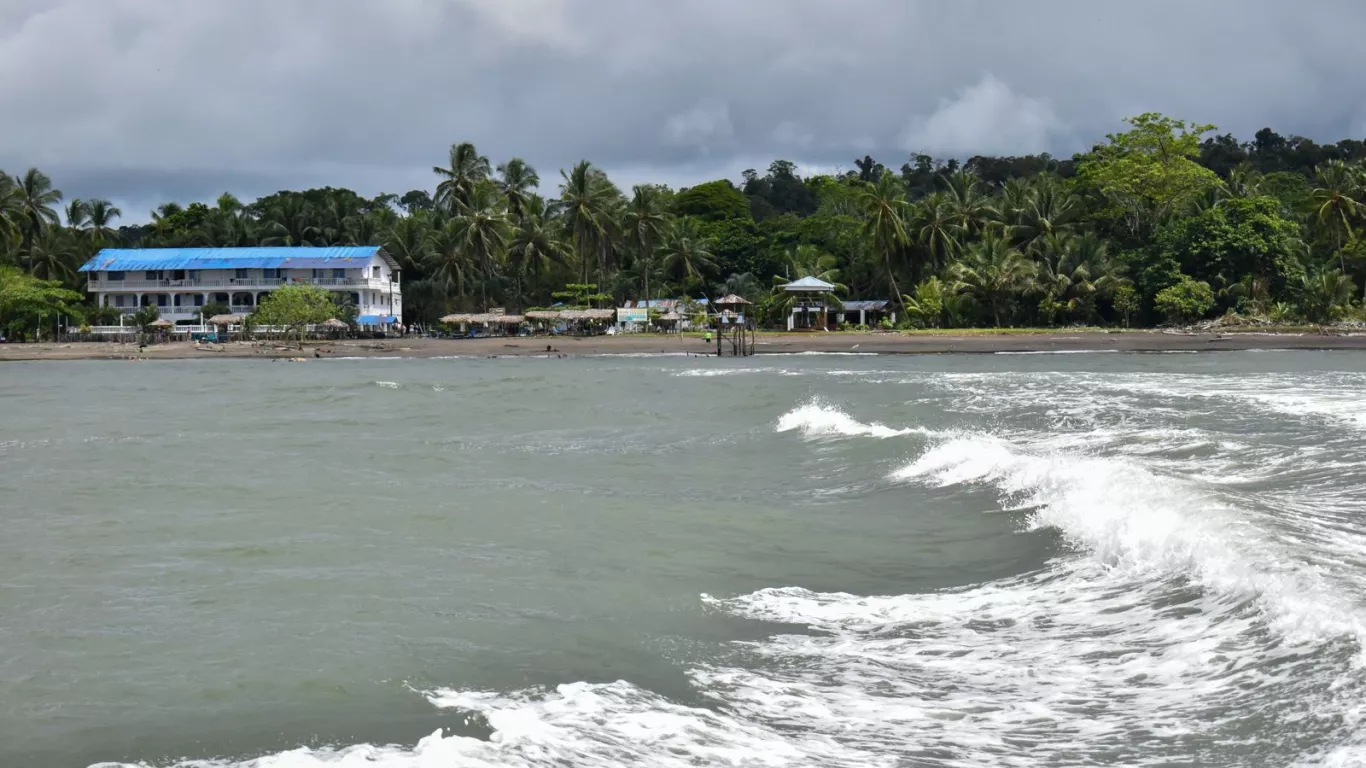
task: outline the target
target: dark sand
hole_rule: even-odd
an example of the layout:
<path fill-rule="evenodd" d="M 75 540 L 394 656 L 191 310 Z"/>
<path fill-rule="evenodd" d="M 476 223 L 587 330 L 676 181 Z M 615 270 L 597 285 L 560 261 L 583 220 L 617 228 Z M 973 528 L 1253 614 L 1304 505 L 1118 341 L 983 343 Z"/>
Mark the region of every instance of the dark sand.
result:
<path fill-rule="evenodd" d="M 153 345 L 140 352 L 137 345 L 99 342 L 56 344 L 0 344 L 0 360 L 13 360 L 284 358 L 305 359 L 352 357 L 389 357 L 426 358 L 450 356 L 555 356 L 670 354 L 716 355 L 716 346 L 699 338 L 644 334 L 622 336 L 581 338 L 553 337 L 466 339 L 430 339 L 420 338 L 307 343 L 304 349 L 278 342 L 245 342 L 199 346 L 185 342 Z M 1268 349 L 1309 350 L 1366 349 L 1366 333 L 1323 332 L 1289 333 L 1184 333 L 1153 331 L 1113 332 L 1079 331 L 1046 333 L 846 333 L 760 334 L 757 346 L 758 354 L 790 354 L 803 352 L 905 354 L 1096 351 L 1154 352 Z"/>

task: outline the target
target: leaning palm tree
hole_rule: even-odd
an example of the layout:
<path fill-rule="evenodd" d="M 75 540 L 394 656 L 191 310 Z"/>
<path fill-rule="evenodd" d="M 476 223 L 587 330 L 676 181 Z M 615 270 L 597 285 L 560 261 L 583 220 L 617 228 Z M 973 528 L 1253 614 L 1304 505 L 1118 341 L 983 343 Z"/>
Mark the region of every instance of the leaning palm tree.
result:
<path fill-rule="evenodd" d="M 489 178 L 491 170 L 489 160 L 486 156 L 479 155 L 474 145 L 468 141 L 451 145 L 449 156 L 449 167 L 433 167 L 433 172 L 443 179 L 437 186 L 435 202 L 439 205 L 444 205 L 447 211 L 455 212 L 465 207 L 476 185 Z"/>
<path fill-rule="evenodd" d="M 895 278 L 896 260 L 909 239 L 905 222 L 908 206 L 903 185 L 892 173 L 884 172 L 877 182 L 861 191 L 859 198 L 865 217 L 865 231 L 872 239 L 878 252 L 883 256 L 884 264 L 893 296 L 899 299 L 901 295 Z"/>
<path fill-rule="evenodd" d="M 540 179 L 534 168 L 521 158 L 515 157 L 497 167 L 499 176 L 498 187 L 505 199 L 508 212 L 514 222 L 522 218 L 529 197 L 534 196 L 534 191 L 539 185 Z"/>
<path fill-rule="evenodd" d="M 603 172 L 595 168 L 587 161 L 581 161 L 569 173 L 561 169 L 560 197 L 555 204 L 573 241 L 580 263 L 581 283 L 587 283 L 589 265 L 594 254 L 601 256 L 610 245 L 611 236 L 614 229 L 612 219 L 619 192 Z"/>
<path fill-rule="evenodd" d="M 55 207 L 62 202 L 62 192 L 53 188 L 50 178 L 35 168 L 30 168 L 17 182 L 21 215 L 20 225 L 24 250 L 29 249 L 45 227 L 59 225 L 59 216 Z"/>
<path fill-rule="evenodd" d="M 1010 298 L 1028 287 L 1035 273 L 1035 267 L 997 231 L 989 228 L 979 241 L 966 250 L 961 261 L 954 266 L 952 273 L 957 291 L 973 297 L 990 311 L 995 326 L 1000 327 Z"/>
<path fill-rule="evenodd" d="M 693 282 L 701 282 L 717 272 L 717 266 L 707 243 L 698 230 L 696 224 L 691 218 L 685 217 L 675 222 L 658 251 L 667 275 L 682 283 Z"/>
<path fill-rule="evenodd" d="M 1344 233 L 1351 229 L 1351 222 L 1363 214 L 1363 205 L 1360 199 L 1363 193 L 1362 177 L 1357 169 L 1339 160 L 1328 160 L 1316 167 L 1316 185 L 1311 194 L 1314 216 L 1320 225 L 1327 227 L 1334 247 L 1338 254 L 1341 272 L 1346 274 L 1345 257 L 1342 247 Z"/>
<path fill-rule="evenodd" d="M 652 299 L 649 280 L 653 267 L 653 256 L 667 229 L 668 219 L 663 209 L 662 196 L 658 188 L 652 185 L 634 185 L 632 198 L 625 213 L 622 229 L 627 244 L 634 251 L 636 258 L 642 262 L 643 288 L 644 296 L 647 302 Z"/>

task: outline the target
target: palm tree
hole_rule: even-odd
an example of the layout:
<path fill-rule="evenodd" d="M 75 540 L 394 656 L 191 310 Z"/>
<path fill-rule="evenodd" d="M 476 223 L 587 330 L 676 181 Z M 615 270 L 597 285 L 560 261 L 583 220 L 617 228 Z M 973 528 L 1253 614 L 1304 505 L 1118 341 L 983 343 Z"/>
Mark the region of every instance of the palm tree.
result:
<path fill-rule="evenodd" d="M 1081 210 L 1076 198 L 1049 177 L 1041 177 L 1030 189 L 1024 206 L 1020 211 L 1016 224 L 1010 228 L 1011 235 L 1022 250 L 1028 251 L 1039 239 L 1055 233 L 1066 233 L 1075 229 L 1079 222 Z"/>
<path fill-rule="evenodd" d="M 949 200 L 943 193 L 933 193 L 924 198 L 912 207 L 911 220 L 911 233 L 914 239 L 926 251 L 930 268 L 935 271 L 947 265 L 951 256 L 958 246 L 957 239 L 959 232 Z"/>
<path fill-rule="evenodd" d="M 680 282 L 695 281 L 702 281 L 717 272 L 717 266 L 706 242 L 699 232 L 695 222 L 691 218 L 685 217 L 675 222 L 663 244 L 658 250 L 658 254 L 662 259 L 667 274 Z"/>
<path fill-rule="evenodd" d="M 78 198 L 73 198 L 67 205 L 64 212 L 66 223 L 69 228 L 77 230 L 83 229 L 90 215 L 88 206 L 85 202 Z"/>
<path fill-rule="evenodd" d="M 653 266 L 653 256 L 667 229 L 668 219 L 663 210 L 662 197 L 658 188 L 652 185 L 634 185 L 633 196 L 626 211 L 622 228 L 626 241 L 643 263 L 644 295 L 647 302 L 653 298 L 650 291 L 649 279 Z"/>
<path fill-rule="evenodd" d="M 508 253 L 508 259 L 519 301 L 522 294 L 522 280 L 526 277 L 540 277 L 548 271 L 551 264 L 566 265 L 569 257 L 569 249 L 559 236 L 558 229 L 546 214 L 544 201 L 539 196 L 532 196 L 527 201 L 522 216 L 516 223 Z"/>
<path fill-rule="evenodd" d="M 495 205 L 494 189 L 486 182 L 475 187 L 468 198 L 464 212 L 452 218 L 450 223 L 459 233 L 464 262 L 476 268 L 481 277 L 481 289 L 484 311 L 488 308 L 487 286 L 497 276 L 497 268 L 508 247 L 509 233 L 509 221 Z"/>
<path fill-rule="evenodd" d="M 873 239 L 876 249 L 882 254 L 893 297 L 901 297 L 895 278 L 895 259 L 908 240 L 905 218 L 908 206 L 903 186 L 898 179 L 889 172 L 884 172 L 877 182 L 861 191 L 859 199 L 865 216 L 865 231 Z"/>
<path fill-rule="evenodd" d="M 63 197 L 61 191 L 53 189 L 50 178 L 35 168 L 30 168 L 17 182 L 20 211 L 20 225 L 24 250 L 30 249 L 44 227 L 59 225 L 59 217 L 55 207 L 61 203 Z"/>
<path fill-rule="evenodd" d="M 1316 179 L 1319 185 L 1313 189 L 1311 196 L 1315 217 L 1321 225 L 1328 227 L 1334 248 L 1338 252 L 1341 273 L 1346 273 L 1345 258 L 1342 247 L 1343 232 L 1351 228 L 1351 221 L 1360 215 L 1363 207 L 1359 199 L 1363 192 L 1361 176 L 1354 168 L 1339 160 L 1329 160 L 1316 167 Z"/>
<path fill-rule="evenodd" d="M 461 222 L 451 219 L 427 232 L 425 249 L 428 255 L 428 260 L 425 266 L 438 284 L 442 286 L 446 294 L 462 298 L 466 295 L 466 285 L 473 266 L 468 263 L 468 252 L 465 246 L 464 233 Z"/>
<path fill-rule="evenodd" d="M 121 210 L 106 199 L 93 199 L 86 204 L 86 211 L 88 215 L 86 221 L 86 230 L 90 238 L 93 248 L 102 248 L 106 243 L 115 242 L 119 239 L 118 232 L 112 226 L 113 221 L 122 215 Z"/>
<path fill-rule="evenodd" d="M 963 168 L 943 178 L 949 203 L 953 213 L 953 220 L 961 231 L 969 235 L 977 235 L 990 221 L 1000 218 L 1000 212 L 993 208 L 990 198 L 984 192 L 979 178 L 976 174 Z"/>
<path fill-rule="evenodd" d="M 539 186 L 540 179 L 534 168 L 520 158 L 514 157 L 507 162 L 499 165 L 497 169 L 500 176 L 498 186 L 505 199 L 508 212 L 514 221 L 521 220 L 529 198 L 535 194 L 533 190 Z"/>
<path fill-rule="evenodd" d="M 451 145 L 449 157 L 449 168 L 433 167 L 433 172 L 442 178 L 436 189 L 436 204 L 445 206 L 448 211 L 455 212 L 465 207 L 476 185 L 490 177 L 490 165 L 488 157 L 479 155 L 474 145 L 468 141 Z"/>
<path fill-rule="evenodd" d="M 262 217 L 262 246 L 314 246 L 322 234 L 315 222 L 315 217 L 305 202 L 296 196 L 289 196 L 273 205 Z"/>
<path fill-rule="evenodd" d="M 21 230 L 19 225 L 23 215 L 20 192 L 14 179 L 0 170 L 0 257 L 5 256 L 12 244 L 17 244 L 21 237 Z"/>
<path fill-rule="evenodd" d="M 1300 310 L 1310 322 L 1325 322 L 1330 320 L 1349 304 L 1355 293 L 1355 285 L 1345 273 L 1336 273 L 1326 270 L 1320 270 L 1314 273 L 1302 275 L 1293 289 L 1299 300 Z"/>
<path fill-rule="evenodd" d="M 1002 326 L 1003 312 L 1011 297 L 1023 291 L 1029 284 L 1035 273 L 1035 267 L 998 232 L 989 229 L 979 241 L 966 250 L 963 258 L 954 268 L 952 272 L 958 292 L 972 296 L 989 309 L 996 327 Z"/>
<path fill-rule="evenodd" d="M 67 282 L 73 278 L 82 259 L 82 247 L 70 230 L 57 227 L 50 227 L 44 229 L 26 252 L 28 270 L 33 276 L 41 279 Z"/>
<path fill-rule="evenodd" d="M 560 197 L 556 207 L 572 237 L 580 262 L 582 283 L 587 283 L 588 266 L 591 254 L 597 253 L 601 260 L 610 246 L 613 232 L 612 215 L 619 193 L 604 173 L 594 167 L 587 161 L 581 161 L 569 172 L 561 171 Z M 605 268 L 600 260 L 600 278 Z"/>

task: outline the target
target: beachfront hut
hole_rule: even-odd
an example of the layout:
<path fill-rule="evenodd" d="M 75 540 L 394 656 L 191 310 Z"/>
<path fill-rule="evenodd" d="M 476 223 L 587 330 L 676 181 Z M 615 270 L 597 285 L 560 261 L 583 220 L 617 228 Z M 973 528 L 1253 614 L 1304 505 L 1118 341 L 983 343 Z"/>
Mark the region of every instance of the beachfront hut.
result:
<path fill-rule="evenodd" d="M 564 310 L 533 310 L 525 314 L 526 319 L 561 330 L 577 330 L 581 332 L 594 333 L 603 323 L 611 323 L 616 317 L 616 309 L 566 309 Z"/>
<path fill-rule="evenodd" d="M 896 314 L 890 300 L 862 300 L 858 301 L 843 301 L 839 311 L 845 324 L 867 326 L 879 324 L 884 319 L 888 319 L 891 323 L 896 323 Z"/>
<path fill-rule="evenodd" d="M 325 331 L 335 337 L 340 337 L 350 327 L 346 322 L 336 318 L 330 318 L 322 323 L 321 326 Z"/>
<path fill-rule="evenodd" d="M 676 332 L 679 322 L 683 320 L 682 316 L 677 311 L 669 311 L 660 316 L 656 319 L 656 323 L 665 328 L 667 332 Z"/>
<path fill-rule="evenodd" d="M 473 326 L 481 326 L 485 328 L 498 328 L 500 332 L 505 332 L 507 328 L 514 331 L 527 319 L 521 315 L 511 315 L 496 313 L 456 313 L 439 318 L 443 324 L 460 326 L 463 333 Z"/>
<path fill-rule="evenodd" d="M 809 275 L 786 284 L 781 289 L 792 297 L 792 301 L 786 329 L 790 331 L 801 329 L 828 329 L 830 299 L 835 290 L 835 285 Z"/>
<path fill-rule="evenodd" d="M 752 303 L 736 294 L 729 294 L 711 303 L 715 310 L 712 319 L 717 338 L 717 356 L 723 353 L 723 340 L 729 340 L 733 356 L 745 356 L 754 354 L 755 337 L 753 318 L 746 312 Z"/>

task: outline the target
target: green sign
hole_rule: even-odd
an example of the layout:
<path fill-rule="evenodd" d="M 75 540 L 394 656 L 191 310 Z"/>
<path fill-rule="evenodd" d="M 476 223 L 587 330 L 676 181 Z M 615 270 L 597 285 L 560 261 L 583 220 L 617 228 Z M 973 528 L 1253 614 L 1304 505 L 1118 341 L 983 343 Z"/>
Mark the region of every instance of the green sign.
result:
<path fill-rule="evenodd" d="M 621 308 L 617 310 L 617 321 L 619 324 L 632 323 L 648 323 L 648 309 L 642 308 L 631 309 L 625 308 Z"/>

